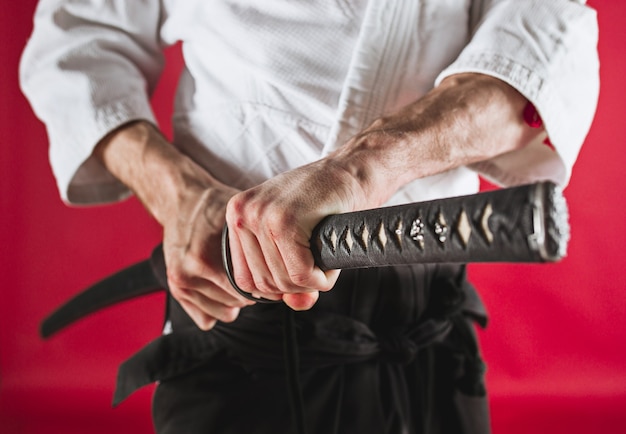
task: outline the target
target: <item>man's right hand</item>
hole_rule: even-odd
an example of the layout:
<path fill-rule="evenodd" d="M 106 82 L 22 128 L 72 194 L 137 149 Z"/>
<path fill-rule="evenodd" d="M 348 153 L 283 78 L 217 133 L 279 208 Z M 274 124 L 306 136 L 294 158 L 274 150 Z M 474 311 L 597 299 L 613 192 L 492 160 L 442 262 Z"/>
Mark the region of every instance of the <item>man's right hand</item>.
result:
<path fill-rule="evenodd" d="M 223 269 L 220 250 L 222 229 L 225 223 L 225 208 L 230 198 L 238 192 L 214 179 L 206 171 L 176 149 L 149 122 L 137 121 L 125 125 L 112 132 L 99 143 L 94 153 L 110 171 L 114 175 L 130 188 L 163 227 L 163 246 L 170 292 L 199 327 L 204 330 L 210 330 L 217 321 L 230 322 L 237 318 L 240 308 L 253 303 L 241 297 L 232 287 Z"/>

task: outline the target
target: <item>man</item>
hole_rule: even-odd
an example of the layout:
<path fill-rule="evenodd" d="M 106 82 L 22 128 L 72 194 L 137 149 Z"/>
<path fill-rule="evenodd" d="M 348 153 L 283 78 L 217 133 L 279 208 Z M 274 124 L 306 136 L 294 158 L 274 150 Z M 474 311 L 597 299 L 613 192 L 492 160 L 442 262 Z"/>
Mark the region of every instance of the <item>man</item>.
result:
<path fill-rule="evenodd" d="M 141 354 L 132 374 L 161 381 L 155 395 L 154 416 L 158 432 L 276 432 L 307 429 L 312 432 L 483 432 L 489 429 L 476 344 L 468 324 L 471 319 L 485 320 L 483 309 L 460 266 L 417 266 L 326 273 L 315 266 L 308 244 L 313 226 L 329 214 L 476 192 L 480 173 L 505 186 L 548 178 L 564 186 L 594 114 L 598 90 L 595 13 L 579 1 L 368 1 L 364 0 L 268 1 L 78 1 L 42 0 L 35 16 L 35 31 L 25 51 L 21 67 L 22 87 L 47 127 L 51 145 L 51 160 L 63 199 L 73 204 L 117 201 L 132 191 L 162 225 L 172 332 L 157 342 L 158 350 Z M 162 46 L 181 40 L 186 67 L 180 80 L 173 120 L 175 135 L 171 145 L 158 131 L 147 100 L 162 68 Z M 225 221 L 229 228 L 234 277 L 239 287 L 254 296 L 283 301 L 277 305 L 254 303 L 235 292 L 223 271 L 218 246 Z M 277 355 L 283 322 L 296 334 L 302 367 L 293 377 Z M 380 350 L 362 358 L 359 345 L 372 338 Z M 437 333 L 426 333 L 425 324 L 446 325 Z M 283 319 L 284 305 L 299 312 Z"/>

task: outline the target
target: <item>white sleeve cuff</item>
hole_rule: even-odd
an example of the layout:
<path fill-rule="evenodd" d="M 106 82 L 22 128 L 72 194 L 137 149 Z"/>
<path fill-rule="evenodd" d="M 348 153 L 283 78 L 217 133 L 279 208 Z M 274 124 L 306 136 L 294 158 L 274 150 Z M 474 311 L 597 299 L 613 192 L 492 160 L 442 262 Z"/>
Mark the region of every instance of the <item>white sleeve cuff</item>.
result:
<path fill-rule="evenodd" d="M 599 65 L 597 51 L 598 30 L 595 10 L 570 0 L 530 0 L 523 2 L 501 1 L 490 8 L 484 15 L 471 41 L 454 63 L 444 70 L 437 79 L 437 84 L 450 75 L 465 72 L 483 73 L 503 80 L 518 90 L 536 107 L 555 151 L 542 144 L 540 140 L 523 148 L 472 166 L 476 170 L 498 184 L 511 185 L 549 179 L 563 186 L 567 185 L 575 161 L 593 120 L 599 91 Z"/>
<path fill-rule="evenodd" d="M 155 117 L 149 104 L 142 94 L 112 103 L 103 107 L 94 107 L 92 113 L 86 113 L 80 119 L 71 119 L 72 125 L 65 128 L 61 126 L 49 126 L 48 131 L 50 142 L 50 160 L 62 198 L 66 203 L 78 205 L 85 205 L 118 201 L 126 198 L 132 193 L 120 182 L 92 155 L 95 145 L 108 133 L 128 122 L 135 120 L 145 120 L 156 124 Z"/>

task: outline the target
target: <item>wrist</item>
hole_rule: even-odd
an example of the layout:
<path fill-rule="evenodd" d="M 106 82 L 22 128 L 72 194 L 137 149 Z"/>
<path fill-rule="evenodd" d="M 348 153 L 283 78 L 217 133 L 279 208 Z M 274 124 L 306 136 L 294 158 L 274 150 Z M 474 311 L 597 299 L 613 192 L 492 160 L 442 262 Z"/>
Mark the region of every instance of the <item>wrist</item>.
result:
<path fill-rule="evenodd" d="M 355 210 L 361 208 L 372 208 L 381 206 L 393 195 L 394 189 L 390 182 L 386 182 L 382 165 L 377 163 L 378 159 L 378 150 L 372 145 L 370 140 L 366 140 L 354 138 L 341 148 L 328 157 L 332 164 L 330 169 L 338 176 L 348 180 L 347 184 L 351 185 L 355 203 Z"/>
<path fill-rule="evenodd" d="M 107 169 L 130 189 L 159 223 L 163 226 L 168 220 L 175 219 L 182 203 L 191 195 L 198 195 L 218 183 L 203 169 L 167 141 L 163 135 L 150 123 L 143 121 L 136 121 L 125 125 L 112 132 L 101 141 L 93 153 L 104 164 Z"/>
<path fill-rule="evenodd" d="M 336 163 L 353 177 L 359 185 L 370 207 L 380 207 L 391 198 L 398 189 L 417 178 L 425 176 L 426 169 L 421 166 L 423 161 L 417 156 L 426 148 L 425 144 L 432 144 L 436 139 L 433 125 L 398 125 L 398 118 L 394 116 L 379 118 L 361 133 L 354 137 L 336 152 L 331 155 Z"/>

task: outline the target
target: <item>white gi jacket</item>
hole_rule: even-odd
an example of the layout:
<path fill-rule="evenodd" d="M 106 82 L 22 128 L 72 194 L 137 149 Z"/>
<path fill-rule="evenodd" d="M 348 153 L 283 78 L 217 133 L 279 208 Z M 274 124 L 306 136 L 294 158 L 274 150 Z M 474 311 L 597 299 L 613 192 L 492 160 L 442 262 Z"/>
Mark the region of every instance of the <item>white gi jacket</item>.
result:
<path fill-rule="evenodd" d="M 42 0 L 37 8 L 34 32 L 25 49 L 20 69 L 22 86 L 37 115 L 46 123 L 50 141 L 50 159 L 62 198 L 69 203 L 84 204 L 119 200 L 129 194 L 91 155 L 93 148 L 106 133 L 132 119 L 155 121 L 148 99 L 163 67 L 162 47 L 182 40 L 185 63 L 177 94 L 173 119 L 174 143 L 224 183 L 245 189 L 281 172 L 318 159 L 339 146 L 375 118 L 422 96 L 445 77 L 459 72 L 478 72 L 501 78 L 524 94 L 538 109 L 555 151 L 539 142 L 482 163 L 414 181 L 396 194 L 390 203 L 424 200 L 474 192 L 478 189 L 477 171 L 505 186 L 549 178 L 564 186 L 594 116 L 598 94 L 597 22 L 595 12 L 581 1 L 563 0 L 215 0 L 72 0 Z"/>

